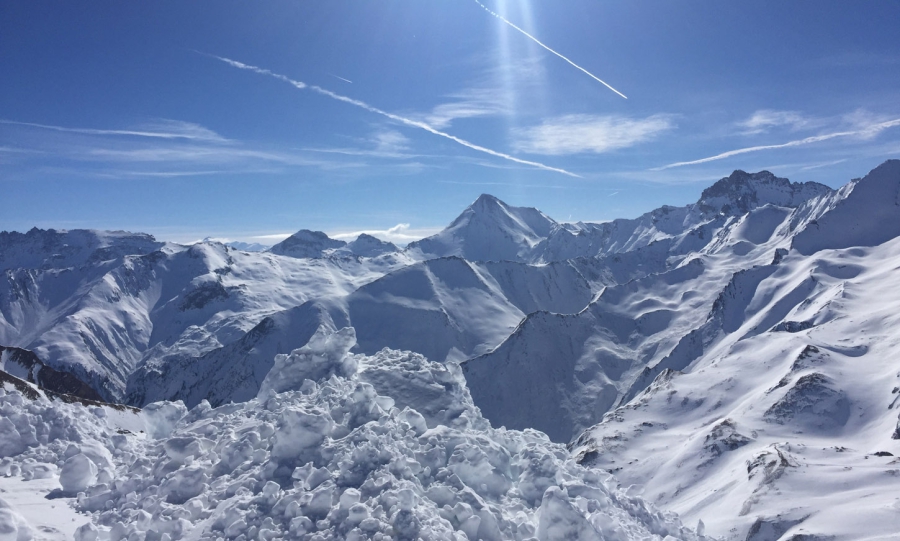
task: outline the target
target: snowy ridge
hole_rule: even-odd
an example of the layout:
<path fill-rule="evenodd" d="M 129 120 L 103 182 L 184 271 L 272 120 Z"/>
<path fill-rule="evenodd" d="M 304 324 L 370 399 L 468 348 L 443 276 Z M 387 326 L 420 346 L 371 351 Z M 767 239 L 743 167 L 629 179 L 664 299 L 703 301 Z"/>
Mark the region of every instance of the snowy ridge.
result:
<path fill-rule="evenodd" d="M 265 253 L 251 253 L 232 250 L 219 243 L 202 243 L 187 247 L 170 244 L 149 253 L 79 267 L 40 269 L 18 268 L 6 271 L 7 280 L 0 292 L 0 343 L 33 350 L 46 365 L 70 372 L 93 387 L 107 400 L 122 400 L 130 374 L 142 364 L 173 356 L 196 357 L 238 340 L 268 316 L 296 307 L 313 298 L 340 298 L 399 264 L 390 260 L 324 259 L 297 259 Z"/>
<path fill-rule="evenodd" d="M 4 473 L 36 479 L 59 479 L 58 496 L 75 496 L 73 504 L 91 520 L 74 531 L 74 539 L 249 539 L 520 539 L 703 540 L 672 517 L 619 490 L 606 473 L 577 465 L 563 447 L 550 443 L 541 433 L 492 429 L 479 415 L 459 374 L 413 353 L 384 350 L 371 358 L 347 353 L 354 341 L 352 329 L 317 333 L 307 346 L 279 358 L 256 399 L 215 409 L 204 403 L 189 411 L 179 404 L 159 403 L 140 414 L 147 436 L 122 429 L 123 422 L 100 407 L 85 417 L 76 406 L 40 398 L 29 401 L 16 389 L 0 388 L 0 441 L 10 444 L 0 465 Z M 0 530 L 14 539 L 31 540 L 35 530 L 13 510 L 0 514 Z"/>

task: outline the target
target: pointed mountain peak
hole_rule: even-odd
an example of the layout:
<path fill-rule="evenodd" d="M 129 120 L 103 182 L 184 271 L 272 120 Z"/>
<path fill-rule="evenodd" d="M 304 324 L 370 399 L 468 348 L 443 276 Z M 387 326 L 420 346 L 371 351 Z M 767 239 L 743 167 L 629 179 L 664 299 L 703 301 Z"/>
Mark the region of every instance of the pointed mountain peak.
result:
<path fill-rule="evenodd" d="M 549 235 L 557 223 L 535 208 L 525 207 L 514 207 L 489 194 L 482 194 L 468 207 L 444 230 L 436 235 L 410 244 L 409 248 L 419 251 L 426 257 L 460 256 L 470 260 L 480 261 L 495 260 L 527 260 L 533 247 Z"/>
<path fill-rule="evenodd" d="M 500 204 L 505 205 L 501 200 L 494 196 L 489 194 L 483 193 L 472 203 L 471 207 L 482 207 L 492 205 Z"/>

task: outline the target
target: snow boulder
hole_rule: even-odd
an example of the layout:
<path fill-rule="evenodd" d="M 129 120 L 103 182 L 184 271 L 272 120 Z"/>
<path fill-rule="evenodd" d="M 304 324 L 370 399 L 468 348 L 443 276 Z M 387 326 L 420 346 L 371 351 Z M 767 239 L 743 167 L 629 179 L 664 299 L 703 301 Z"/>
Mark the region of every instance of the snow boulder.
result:
<path fill-rule="evenodd" d="M 96 481 L 98 469 L 95 463 L 83 453 L 79 453 L 69 458 L 65 461 L 61 471 L 59 481 L 65 493 L 72 494 L 85 491 L 89 486 L 93 485 Z"/>
<path fill-rule="evenodd" d="M 176 402 L 158 402 L 146 405 L 142 410 L 148 435 L 152 438 L 157 439 L 165 438 L 171 434 L 175 427 L 177 422 L 185 415 L 187 409 L 181 400 Z"/>
<path fill-rule="evenodd" d="M 324 379 L 332 375 L 348 377 L 356 373 L 357 363 L 356 357 L 348 353 L 356 343 L 356 333 L 352 327 L 346 327 L 334 333 L 321 325 L 306 345 L 293 351 L 290 355 L 282 354 L 276 356 L 274 366 L 261 384 L 259 395 L 261 397 L 273 392 L 277 393 L 299 389 L 306 379 L 314 381 Z"/>
<path fill-rule="evenodd" d="M 0 420 L 0 458 L 14 456 L 18 455 L 25 451 L 26 447 L 20 434 L 10 419 L 3 416 Z"/>
<path fill-rule="evenodd" d="M 0 541 L 30 541 L 34 539 L 34 534 L 28 522 L 5 501 L 0 498 Z"/>

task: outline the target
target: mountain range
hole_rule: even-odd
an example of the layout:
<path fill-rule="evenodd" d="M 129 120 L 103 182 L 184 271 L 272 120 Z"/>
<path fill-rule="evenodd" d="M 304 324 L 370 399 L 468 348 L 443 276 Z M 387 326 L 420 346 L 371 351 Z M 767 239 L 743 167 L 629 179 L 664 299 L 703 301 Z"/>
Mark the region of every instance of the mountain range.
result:
<path fill-rule="evenodd" d="M 735 172 L 704 190 L 696 203 L 681 207 L 664 206 L 638 217 L 601 223 L 560 223 L 533 208 L 512 206 L 483 194 L 440 233 L 401 248 L 364 234 L 349 243 L 304 229 L 264 252 L 245 251 L 210 240 L 187 247 L 128 232 L 36 230 L 0 234 L 0 341 L 3 371 L 49 389 L 138 406 L 180 399 L 189 408 L 255 399 L 278 356 L 303 347 L 321 330 L 355 329 L 355 353 L 375 355 L 385 348 L 414 351 L 434 361 L 460 365 L 474 404 L 494 427 L 543 432 L 583 464 L 607 469 L 644 498 L 725 539 L 885 539 L 900 528 L 900 500 L 895 495 L 900 433 L 897 411 L 900 383 L 900 160 L 891 160 L 837 190 L 815 183 L 794 183 L 767 172 Z"/>

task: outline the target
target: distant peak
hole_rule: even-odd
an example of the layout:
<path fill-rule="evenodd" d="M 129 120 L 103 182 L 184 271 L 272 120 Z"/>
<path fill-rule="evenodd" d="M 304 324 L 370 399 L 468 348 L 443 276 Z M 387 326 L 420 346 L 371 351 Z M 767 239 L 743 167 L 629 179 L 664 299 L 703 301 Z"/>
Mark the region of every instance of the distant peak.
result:
<path fill-rule="evenodd" d="M 277 254 L 305 258 L 313 258 L 322 257 L 325 250 L 340 248 L 347 244 L 343 241 L 329 238 L 324 232 L 304 229 L 295 233 L 283 241 L 273 246 L 269 251 Z"/>
<path fill-rule="evenodd" d="M 290 236 L 297 239 L 310 240 L 324 240 L 330 238 L 324 232 L 305 229 L 302 229 Z"/>
<path fill-rule="evenodd" d="M 796 207 L 811 198 L 831 192 L 827 186 L 813 182 L 801 183 L 792 183 L 789 179 L 777 177 L 769 171 L 764 170 L 754 173 L 749 173 L 742 170 L 735 170 L 730 176 L 721 179 L 703 191 L 697 204 L 706 212 L 723 212 L 730 215 L 743 214 L 754 208 L 768 204 L 791 207 Z"/>

